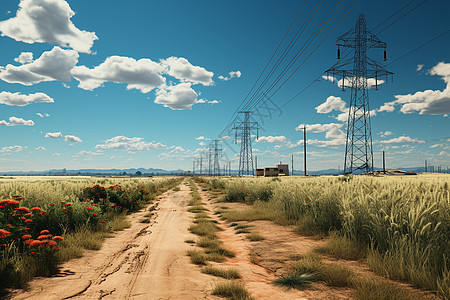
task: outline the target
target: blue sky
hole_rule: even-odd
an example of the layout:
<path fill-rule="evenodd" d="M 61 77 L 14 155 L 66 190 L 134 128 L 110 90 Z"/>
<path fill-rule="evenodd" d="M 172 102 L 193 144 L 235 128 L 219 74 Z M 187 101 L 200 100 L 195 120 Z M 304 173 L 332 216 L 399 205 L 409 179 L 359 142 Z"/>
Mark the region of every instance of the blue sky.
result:
<path fill-rule="evenodd" d="M 302 5 L 301 1 L 145 1 L 3 0 L 0 9 L 1 50 L 0 67 L 0 171 L 23 170 L 148 167 L 170 169 L 192 169 L 192 161 L 211 140 L 217 138 L 255 82 Z M 381 85 L 379 91 L 369 90 L 375 165 L 381 167 L 381 151 L 386 150 L 388 167 L 397 168 L 422 165 L 425 158 L 433 165 L 450 166 L 450 32 L 390 65 L 386 68 L 395 73 L 393 80 Z M 342 167 L 344 152 L 345 114 L 350 95 L 349 88 L 344 93 L 333 83 L 321 78 L 272 117 L 264 120 L 259 140 L 253 143 L 259 166 L 289 161 L 293 153 L 296 166 L 302 165 L 302 132 L 295 129 L 301 124 L 308 124 L 309 152 L 308 168 L 312 170 Z M 336 38 L 353 27 L 359 14 L 364 13 L 370 30 L 410 1 L 360 1 L 325 39 L 325 37 L 357 1 L 346 0 L 294 66 L 304 63 L 271 99 L 280 107 L 336 62 Z M 388 64 L 449 28 L 450 2 L 445 0 L 428 0 L 377 36 L 388 44 Z M 280 49 L 283 49 L 317 3 L 322 3 L 293 50 L 297 51 L 338 1 L 307 1 Z M 239 147 L 230 138 L 224 145 L 226 155 L 236 169 Z M 369 50 L 369 56 L 381 62 L 383 50 Z M 399 17 L 400 13 L 377 28 L 376 33 Z M 404 12 L 421 2 L 416 0 Z"/>

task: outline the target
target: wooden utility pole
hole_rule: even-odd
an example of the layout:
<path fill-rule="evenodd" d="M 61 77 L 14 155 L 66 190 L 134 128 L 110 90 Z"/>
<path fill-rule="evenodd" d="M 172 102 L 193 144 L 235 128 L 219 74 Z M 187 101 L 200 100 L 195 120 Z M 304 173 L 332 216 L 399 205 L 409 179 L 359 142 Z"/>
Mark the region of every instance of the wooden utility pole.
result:
<path fill-rule="evenodd" d="M 385 174 L 386 173 L 385 164 L 385 152 L 383 149 L 383 157 L 382 155 L 383 161 L 383 173 Z"/>
<path fill-rule="evenodd" d="M 427 172 L 427 160 L 425 160 L 425 172 Z"/>
<path fill-rule="evenodd" d="M 307 160 L 306 149 L 306 123 L 304 126 L 304 176 L 307 176 L 307 162 L 306 158 Z"/>
<path fill-rule="evenodd" d="M 255 169 L 256 171 L 258 167 L 256 166 L 258 165 L 257 162 L 257 156 L 255 156 Z"/>

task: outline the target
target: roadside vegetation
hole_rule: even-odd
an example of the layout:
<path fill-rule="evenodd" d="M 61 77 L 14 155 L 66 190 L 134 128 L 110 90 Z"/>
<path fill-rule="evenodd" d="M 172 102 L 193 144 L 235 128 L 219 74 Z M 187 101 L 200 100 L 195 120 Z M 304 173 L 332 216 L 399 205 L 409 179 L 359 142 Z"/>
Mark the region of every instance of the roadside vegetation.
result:
<path fill-rule="evenodd" d="M 6 199 L 0 201 L 0 289 L 21 287 L 35 276 L 47 276 L 56 272 L 59 263 L 82 255 L 84 249 L 96 250 L 100 248 L 104 239 L 110 236 L 113 231 L 121 230 L 130 226 L 129 221 L 124 217 L 129 213 L 139 210 L 145 205 L 152 202 L 156 196 L 177 185 L 181 181 L 175 178 L 155 179 L 106 179 L 95 178 L 48 180 L 39 180 L 5 180 L 0 182 L 0 199 Z"/>
<path fill-rule="evenodd" d="M 190 179 L 189 183 L 191 190 L 191 195 L 192 199 L 189 203 L 188 211 L 194 213 L 193 224 L 189 227 L 189 231 L 199 237 L 195 242 L 198 249 L 190 249 L 187 253 L 190 258 L 192 263 L 203 267 L 201 272 L 210 275 L 227 279 L 227 281 L 219 282 L 215 287 L 212 294 L 234 300 L 239 300 L 252 299 L 250 295 L 241 282 L 234 281 L 241 278 L 239 271 L 234 268 L 221 268 L 212 266 L 207 262 L 215 262 L 219 263 L 225 261 L 227 257 L 234 257 L 235 253 L 223 247 L 221 242 L 216 233 L 221 230 L 216 221 L 208 215 L 208 209 L 203 206 L 202 198 L 194 181 Z M 203 184 L 205 182 L 198 179 L 198 182 Z M 191 244 L 192 240 L 186 240 L 186 242 Z"/>
<path fill-rule="evenodd" d="M 235 223 L 241 221 L 270 220 L 281 225 L 295 225 L 299 234 L 320 237 L 328 237 L 328 244 L 315 251 L 319 253 L 349 260 L 366 259 L 370 269 L 376 273 L 389 279 L 406 281 L 417 287 L 435 291 L 445 298 L 450 298 L 450 238 L 450 176 L 422 175 L 415 177 L 371 177 L 367 176 L 339 177 L 289 177 L 278 180 L 267 178 L 239 178 L 215 179 L 201 178 L 205 181 L 204 188 L 208 190 L 220 189 L 226 192 L 221 201 L 232 202 L 241 202 L 251 205 L 248 209 L 235 210 L 231 209 L 220 211 L 221 217 Z M 367 290 L 373 291 L 373 286 L 388 284 L 381 282 L 358 282 L 352 279 L 349 284 L 358 291 Z M 292 274 L 306 282 L 317 277 L 308 278 L 310 272 Z M 248 227 L 235 230 L 248 230 Z M 284 278 L 289 282 L 293 278 Z"/>

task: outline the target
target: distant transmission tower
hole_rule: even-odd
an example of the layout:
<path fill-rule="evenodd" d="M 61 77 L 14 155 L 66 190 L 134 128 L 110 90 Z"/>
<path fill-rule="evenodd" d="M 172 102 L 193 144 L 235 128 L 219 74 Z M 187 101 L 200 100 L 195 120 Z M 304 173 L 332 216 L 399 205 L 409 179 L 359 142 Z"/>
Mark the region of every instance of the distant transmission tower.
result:
<path fill-rule="evenodd" d="M 244 121 L 236 122 L 234 124 L 235 136 L 235 140 L 237 143 L 237 139 L 240 138 L 241 144 L 240 158 L 239 165 L 239 175 L 254 175 L 253 162 L 251 141 L 251 133 L 256 130 L 258 139 L 259 133 L 258 122 L 252 122 L 250 118 L 252 112 L 248 111 L 241 111 L 237 113 L 239 113 L 242 117 Z"/>
<path fill-rule="evenodd" d="M 220 176 L 220 163 L 219 163 L 221 155 L 222 150 L 223 150 L 219 140 L 213 140 L 214 144 L 213 144 L 212 148 L 214 152 L 213 172 L 213 176 Z"/>
<path fill-rule="evenodd" d="M 346 148 L 344 164 L 344 173 L 347 174 L 360 170 L 366 173 L 373 171 L 373 155 L 368 92 L 368 78 L 372 78 L 374 82 L 375 90 L 378 90 L 378 83 L 379 77 L 391 75 L 394 73 L 385 70 L 383 66 L 379 64 L 375 61 L 367 57 L 367 50 L 371 48 L 384 48 L 384 62 L 386 59 L 386 44 L 380 40 L 371 32 L 366 28 L 366 21 L 363 14 L 360 14 L 354 28 L 338 38 L 336 44 L 338 47 L 338 59 L 340 59 L 340 47 L 349 48 L 353 48 L 353 56 L 338 63 L 328 70 L 327 73 L 331 73 L 334 77 L 338 74 L 342 79 L 341 89 L 344 90 L 346 80 L 351 86 L 351 95 L 347 126 Z"/>

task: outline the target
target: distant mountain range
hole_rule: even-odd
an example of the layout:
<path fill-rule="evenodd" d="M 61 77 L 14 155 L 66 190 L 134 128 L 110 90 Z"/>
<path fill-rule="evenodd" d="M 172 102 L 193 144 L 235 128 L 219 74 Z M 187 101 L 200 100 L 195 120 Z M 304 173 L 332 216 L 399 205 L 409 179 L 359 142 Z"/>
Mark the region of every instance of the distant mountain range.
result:
<path fill-rule="evenodd" d="M 180 169 L 174 170 L 169 170 L 149 168 L 148 169 L 142 168 L 129 168 L 127 169 L 80 169 L 76 170 L 54 169 L 43 171 L 16 171 L 0 172 L 0 176 L 34 176 L 42 175 L 46 176 L 57 175 L 75 176 L 80 175 L 116 175 L 120 176 L 127 175 L 131 176 L 142 175 L 147 176 L 170 175 L 180 175 L 192 172 Z M 343 173 L 343 170 L 331 169 L 325 169 L 327 170 L 307 171 L 307 175 L 319 176 L 322 175 L 338 175 Z M 408 168 L 386 169 L 387 170 L 400 170 L 418 173 L 421 173 L 425 171 L 424 167 L 412 167 Z M 303 170 L 294 170 L 294 175 L 302 175 L 304 174 Z M 238 170 L 231 170 L 232 175 L 238 175 Z M 431 171 L 438 172 L 436 168 L 433 170 L 428 169 L 429 173 Z M 443 169 L 441 173 L 447 173 L 447 169 Z M 382 170 L 379 168 L 375 168 L 375 170 Z M 203 175 L 208 175 L 206 171 Z"/>

